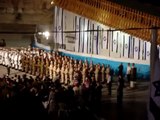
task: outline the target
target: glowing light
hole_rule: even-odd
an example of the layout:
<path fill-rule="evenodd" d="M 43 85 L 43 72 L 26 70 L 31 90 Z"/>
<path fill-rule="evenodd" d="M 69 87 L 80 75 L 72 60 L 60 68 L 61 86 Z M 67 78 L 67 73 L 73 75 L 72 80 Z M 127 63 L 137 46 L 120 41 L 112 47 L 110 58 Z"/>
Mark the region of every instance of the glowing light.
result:
<path fill-rule="evenodd" d="M 49 38 L 50 34 L 48 31 L 44 31 L 46 32 L 43 32 L 43 34 L 46 38 L 47 40 Z"/>
<path fill-rule="evenodd" d="M 38 35 L 42 35 L 43 33 L 42 32 L 38 32 Z"/>
<path fill-rule="evenodd" d="M 55 4 L 54 3 L 54 1 L 51 1 L 51 5 Z"/>

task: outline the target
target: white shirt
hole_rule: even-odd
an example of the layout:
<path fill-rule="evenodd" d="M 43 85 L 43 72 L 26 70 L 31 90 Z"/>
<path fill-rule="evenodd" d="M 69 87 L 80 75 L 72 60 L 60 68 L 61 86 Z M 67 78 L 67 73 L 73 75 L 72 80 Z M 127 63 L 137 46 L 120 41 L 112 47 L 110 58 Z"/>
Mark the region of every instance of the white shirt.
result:
<path fill-rule="evenodd" d="M 127 75 L 130 74 L 131 74 L 131 67 L 129 66 L 127 66 Z"/>

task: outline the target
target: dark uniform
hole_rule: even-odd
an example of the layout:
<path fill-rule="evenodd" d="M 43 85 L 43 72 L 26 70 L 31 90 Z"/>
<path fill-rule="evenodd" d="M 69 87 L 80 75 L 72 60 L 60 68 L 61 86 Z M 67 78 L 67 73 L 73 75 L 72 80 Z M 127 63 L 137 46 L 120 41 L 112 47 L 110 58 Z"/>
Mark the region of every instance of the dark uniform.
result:
<path fill-rule="evenodd" d="M 123 67 L 122 62 L 119 67 L 117 68 L 119 68 L 118 73 L 118 81 L 117 94 L 117 105 L 120 106 L 122 105 L 123 97 L 123 91 L 124 85 L 123 72 Z"/>
<path fill-rule="evenodd" d="M 123 93 L 124 83 L 124 79 L 120 76 L 119 75 L 118 82 L 117 95 L 117 102 L 118 106 L 121 106 L 123 101 Z"/>

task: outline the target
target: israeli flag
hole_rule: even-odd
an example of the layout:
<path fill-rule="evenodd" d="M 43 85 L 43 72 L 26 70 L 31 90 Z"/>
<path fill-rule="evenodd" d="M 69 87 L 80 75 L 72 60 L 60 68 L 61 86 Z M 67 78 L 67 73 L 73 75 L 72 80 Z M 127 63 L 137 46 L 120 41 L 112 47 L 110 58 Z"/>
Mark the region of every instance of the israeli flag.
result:
<path fill-rule="evenodd" d="M 80 18 L 79 20 L 80 17 L 79 16 L 75 16 L 75 32 L 76 30 L 75 37 L 76 37 L 75 40 L 75 52 L 79 52 L 79 48 L 80 36 L 80 31 L 79 33 L 80 29 Z"/>
<path fill-rule="evenodd" d="M 66 31 L 66 13 L 64 9 L 62 12 L 62 44 L 65 45 L 66 43 L 65 39 L 66 33 L 63 31 Z"/>
<path fill-rule="evenodd" d="M 109 30 L 108 33 L 107 38 L 108 36 L 108 45 L 109 54 L 110 56 L 110 52 L 112 51 L 113 44 L 112 46 L 112 38 L 113 34 L 112 36 L 112 31 Z"/>
<path fill-rule="evenodd" d="M 120 57 L 123 57 L 124 55 L 124 48 L 123 50 L 124 46 L 123 48 L 124 44 L 124 41 L 123 36 L 124 38 L 123 32 L 120 31 L 119 34 L 119 49 Z"/>
<path fill-rule="evenodd" d="M 120 52 L 121 47 L 120 49 L 122 43 L 121 42 L 121 32 L 119 31 L 117 31 L 117 42 L 116 53 L 119 53 L 120 54 L 121 50 Z"/>
<path fill-rule="evenodd" d="M 129 37 L 130 35 L 126 33 L 123 35 L 126 36 L 122 39 L 124 39 L 124 47 L 123 45 L 124 49 L 124 57 L 127 58 L 129 57 Z"/>
<path fill-rule="evenodd" d="M 82 16 L 80 19 L 80 39 L 79 46 L 80 44 L 79 48 L 79 52 L 83 52 L 84 50 L 84 46 L 82 45 L 84 45 L 83 41 L 84 43 L 83 39 L 84 40 L 83 36 L 84 37 L 83 31 L 84 27 L 84 18 Z"/>
<path fill-rule="evenodd" d="M 140 39 L 140 49 L 139 58 L 142 60 L 144 60 L 144 55 L 145 57 L 144 52 L 144 41 Z"/>
<path fill-rule="evenodd" d="M 118 40 L 118 31 L 113 31 L 112 42 L 113 48 L 112 46 L 113 52 L 115 52 L 116 54 L 117 50 Z"/>
<path fill-rule="evenodd" d="M 87 42 L 88 48 L 88 52 L 90 55 L 91 51 L 91 31 L 90 33 L 91 27 L 91 23 L 89 19 L 88 22 L 88 26 L 87 27 L 89 28 L 86 28 L 90 31 L 87 32 L 87 37 L 88 41 Z"/>
<path fill-rule="evenodd" d="M 92 30 L 90 33 L 91 36 L 90 41 L 91 39 L 90 44 L 90 53 L 93 54 L 93 49 L 94 37 L 94 32 Z M 94 30 L 94 24 L 91 20 L 90 22 L 90 29 L 93 30 Z"/>
<path fill-rule="evenodd" d="M 135 37 L 134 38 L 134 59 L 138 60 L 139 58 L 139 38 Z"/>
<path fill-rule="evenodd" d="M 150 42 L 146 42 L 146 60 L 150 60 L 150 50 L 151 46 Z"/>
<path fill-rule="evenodd" d="M 57 27 L 57 39 L 59 44 L 62 45 L 62 19 L 63 21 L 62 17 L 63 19 L 62 14 L 62 8 L 58 8 L 58 14 L 57 18 L 58 16 Z"/>
<path fill-rule="evenodd" d="M 98 49 L 97 54 L 101 53 L 100 52 L 100 49 L 102 49 L 102 27 L 100 26 L 98 26 L 98 30 L 97 33 L 98 31 L 97 36 L 97 40 L 98 48 L 97 51 Z"/>
<path fill-rule="evenodd" d="M 102 41 L 103 39 L 102 43 L 102 47 L 103 49 L 107 49 L 107 42 L 108 44 L 107 39 L 108 41 L 107 36 L 107 31 L 104 31 L 103 29 L 102 34 Z"/>
<path fill-rule="evenodd" d="M 130 43 L 129 41 L 130 47 L 129 46 L 130 50 L 129 49 L 130 53 L 129 51 L 129 57 L 132 58 L 133 58 L 134 52 L 134 42 L 135 38 L 132 36 L 130 36 Z"/>
<path fill-rule="evenodd" d="M 83 39 L 84 43 L 83 47 L 84 49 L 84 53 L 87 53 L 88 47 L 88 43 L 87 45 L 88 41 L 88 36 L 87 32 L 88 28 L 88 19 L 85 19 L 84 17 L 84 28 L 83 37 L 84 41 Z"/>
<path fill-rule="evenodd" d="M 94 24 L 94 29 L 93 42 L 93 54 L 98 54 L 98 25 Z"/>
<path fill-rule="evenodd" d="M 57 8 L 58 10 L 57 6 L 55 6 L 55 10 L 54 15 L 55 13 L 54 20 L 54 43 L 57 43 Z"/>

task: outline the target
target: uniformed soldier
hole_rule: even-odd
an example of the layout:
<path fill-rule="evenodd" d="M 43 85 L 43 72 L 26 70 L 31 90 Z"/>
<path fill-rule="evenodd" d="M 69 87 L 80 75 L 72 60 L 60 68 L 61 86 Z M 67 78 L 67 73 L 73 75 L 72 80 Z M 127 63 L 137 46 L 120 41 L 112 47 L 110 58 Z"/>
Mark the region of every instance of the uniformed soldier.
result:
<path fill-rule="evenodd" d="M 29 71 L 29 55 L 26 56 L 25 65 L 25 72 L 28 73 Z"/>
<path fill-rule="evenodd" d="M 47 57 L 45 60 L 45 72 L 44 70 L 45 76 L 47 76 L 49 75 L 49 59 Z"/>
<path fill-rule="evenodd" d="M 0 65 L 2 65 L 3 58 L 3 54 L 1 53 L 3 53 L 3 49 L 1 47 L 0 50 Z"/>
<path fill-rule="evenodd" d="M 28 69 L 29 67 L 28 72 L 28 73 L 32 74 L 32 67 L 33 61 L 33 57 L 34 56 L 30 55 L 29 59 L 29 63 L 28 66 L 29 64 Z"/>
<path fill-rule="evenodd" d="M 82 82 L 84 82 L 87 76 L 87 75 L 86 72 L 87 74 L 87 69 L 85 65 L 85 63 L 83 63 L 82 74 Z"/>
<path fill-rule="evenodd" d="M 40 61 L 40 76 L 43 77 L 43 73 L 44 65 L 44 60 L 43 56 L 41 56 Z"/>
<path fill-rule="evenodd" d="M 53 79 L 53 61 L 50 61 L 49 70 L 49 78 L 52 79 Z"/>
<path fill-rule="evenodd" d="M 101 81 L 104 82 L 105 82 L 105 68 L 104 63 L 101 68 Z"/>
<path fill-rule="evenodd" d="M 107 65 L 106 72 L 106 81 L 108 77 L 109 74 L 110 76 L 110 67 L 111 66 Z"/>
<path fill-rule="evenodd" d="M 99 80 L 99 74 L 100 70 L 99 65 L 96 65 L 95 68 L 95 79 L 97 83 Z"/>
<path fill-rule="evenodd" d="M 18 52 L 18 70 L 22 70 L 22 64 L 21 59 L 22 61 L 22 56 L 20 52 Z"/>
<path fill-rule="evenodd" d="M 18 55 L 16 50 L 15 52 L 14 55 L 15 53 L 14 58 L 14 68 L 17 69 L 18 69 Z"/>
<path fill-rule="evenodd" d="M 53 80 L 56 78 L 56 70 L 57 68 L 56 61 L 54 62 L 53 71 L 53 78 L 52 76 Z"/>
<path fill-rule="evenodd" d="M 65 65 L 65 73 L 64 71 L 65 75 L 65 84 L 68 84 L 68 75 L 69 69 L 68 65 Z"/>
<path fill-rule="evenodd" d="M 74 70 L 73 65 L 74 64 L 70 63 L 69 72 L 69 78 L 70 84 L 73 84 L 73 78 Z"/>
<path fill-rule="evenodd" d="M 60 74 L 61 70 L 60 72 L 61 68 L 60 70 L 60 64 L 57 65 L 56 73 L 56 77 L 60 78 Z"/>
<path fill-rule="evenodd" d="M 61 69 L 61 83 L 65 83 L 65 70 L 64 72 L 65 68 L 65 64 L 63 62 Z"/>
<path fill-rule="evenodd" d="M 35 58 L 37 59 L 36 64 L 36 75 L 40 75 L 40 63 L 41 65 L 40 57 Z"/>
<path fill-rule="evenodd" d="M 22 71 L 25 71 L 25 63 L 26 55 L 22 53 L 21 64 L 22 62 Z"/>
<path fill-rule="evenodd" d="M 34 75 L 35 75 L 36 71 L 36 63 L 35 56 L 33 56 L 32 59 L 32 69 L 31 74 Z"/>

